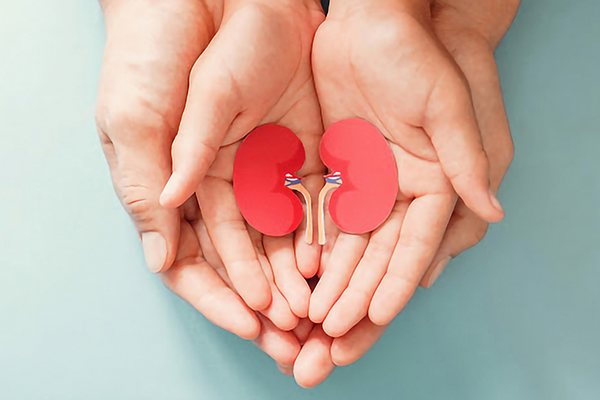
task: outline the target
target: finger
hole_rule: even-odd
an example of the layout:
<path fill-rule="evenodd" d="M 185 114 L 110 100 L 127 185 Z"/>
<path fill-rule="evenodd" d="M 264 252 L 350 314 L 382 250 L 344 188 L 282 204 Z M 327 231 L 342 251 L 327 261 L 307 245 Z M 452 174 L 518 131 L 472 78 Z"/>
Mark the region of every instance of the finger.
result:
<path fill-rule="evenodd" d="M 203 253 L 206 260 L 224 282 L 229 287 L 236 293 L 237 293 L 227 273 L 227 271 L 210 238 L 204 220 L 198 220 L 192 224 L 196 232 Z"/>
<path fill-rule="evenodd" d="M 440 79 L 436 87 L 432 92 L 429 99 L 427 112 L 423 127 L 430 136 L 443 169 L 450 180 L 456 192 L 463 200 L 467 206 L 483 219 L 489 222 L 499 222 L 503 217 L 504 213 L 494 193 L 490 190 L 488 158 L 483 148 L 480 132 L 472 102 L 468 84 L 457 74 L 447 74 L 445 79 Z"/>
<path fill-rule="evenodd" d="M 257 346 L 272 358 L 279 364 L 286 365 L 293 365 L 300 351 L 300 345 L 295 335 L 291 332 L 284 332 L 279 329 L 265 317 L 259 316 L 262 325 L 260 333 L 258 337 L 253 341 Z"/>
<path fill-rule="evenodd" d="M 294 364 L 294 376 L 298 384 L 305 388 L 315 387 L 326 379 L 331 373 L 335 367 L 331 359 L 330 350 L 333 339 L 326 335 L 323 331 L 320 326 L 315 326 L 309 336 Z"/>
<path fill-rule="evenodd" d="M 453 46 L 452 55 L 468 79 L 472 94 L 475 111 L 481 129 L 483 144 L 489 157 L 490 165 L 490 183 L 493 191 L 497 191 L 513 157 L 513 146 L 503 101 L 501 88 L 496 65 L 493 55 L 488 48 L 458 51 L 459 47 Z M 427 288 L 431 287 L 451 259 L 478 243 L 484 236 L 488 228 L 487 223 L 479 218 L 461 202 L 459 202 L 437 254 L 421 281 L 420 286 Z"/>
<path fill-rule="evenodd" d="M 284 93 L 298 66 L 294 63 L 279 63 L 275 72 L 272 61 L 276 59 L 288 59 L 300 56 L 289 46 L 290 38 L 286 35 L 275 35 L 273 31 L 287 33 L 285 22 L 271 17 L 265 25 L 266 14 L 271 14 L 272 10 L 266 9 L 237 12 L 233 9 L 228 9 L 223 24 L 205 51 L 194 66 L 191 76 L 188 97 L 178 133 L 173 146 L 173 173 L 161 197 L 161 203 L 169 207 L 177 206 L 192 194 L 206 174 L 220 146 L 237 141 L 259 124 Z M 256 45 L 265 42 L 268 38 L 269 46 Z"/>
<path fill-rule="evenodd" d="M 195 232 L 187 222 L 182 222 L 181 227 L 181 240 L 180 251 L 172 268 L 162 274 L 162 278 L 167 287 L 195 308 L 209 320 L 218 326 L 235 334 L 245 339 L 255 339 L 260 333 L 260 323 L 256 316 L 246 305 L 239 296 L 234 293 L 220 278 L 215 271 L 205 260 L 202 256 Z"/>
<path fill-rule="evenodd" d="M 125 138 L 114 144 L 104 132 L 99 132 L 103 148 L 107 158 L 116 192 L 139 232 L 147 265 L 150 271 L 158 273 L 167 270 L 174 261 L 177 251 L 179 239 L 179 211 L 163 208 L 158 201 L 161 189 L 170 172 L 169 135 L 161 135 L 143 129 L 143 124 L 138 124 L 134 121 L 114 121 L 114 129 L 121 130 L 120 137 Z"/>
<path fill-rule="evenodd" d="M 362 320 L 367 314 L 371 300 L 388 267 L 391 258 L 399 238 L 403 220 L 409 203 L 405 202 L 397 202 L 388 220 L 372 234 L 366 250 L 347 287 L 339 299 L 333 306 L 323 323 L 323 329 L 330 337 L 339 337 L 347 333 L 351 328 Z"/>
<path fill-rule="evenodd" d="M 281 373 L 282 373 L 287 376 L 293 376 L 293 366 L 289 366 L 278 364 L 277 365 L 277 366 Z"/>
<path fill-rule="evenodd" d="M 271 286 L 271 290 L 273 298 L 270 305 L 265 309 L 260 312 L 273 322 L 276 327 L 284 331 L 288 331 L 294 329 L 298 324 L 298 319 L 291 311 L 287 303 L 274 284 L 272 274 L 269 268 L 268 262 L 263 255 L 259 255 L 259 260 L 267 278 Z M 196 232 L 205 255 L 206 259 L 225 283 L 235 291 L 234 287 L 220 258 L 209 237 L 205 224 L 201 220 L 196 223 L 195 228 Z M 250 236 L 253 241 L 260 241 L 260 234 L 254 230 L 250 230 Z M 260 247 L 259 254 L 265 251 Z"/>
<path fill-rule="evenodd" d="M 364 318 L 360 323 L 355 326 L 347 333 L 344 336 L 334 339 L 331 348 L 331 357 L 335 365 L 340 366 L 346 366 L 355 362 L 365 354 L 379 339 L 387 328 L 387 325 L 382 326 L 373 324 L 368 318 Z"/>
<path fill-rule="evenodd" d="M 438 194 L 424 196 L 413 200 L 406 213 L 402 227 L 399 240 L 385 275 L 374 295 L 369 310 L 369 317 L 376 325 L 387 325 L 406 304 L 413 294 L 436 253 L 451 215 L 455 202 L 454 195 Z"/>
<path fill-rule="evenodd" d="M 277 237 L 263 236 L 263 242 L 264 248 L 268 259 L 271 265 L 273 272 L 275 284 L 288 303 L 290 308 L 297 317 L 304 318 L 308 315 L 308 304 L 311 291 L 306 281 L 299 271 L 296 262 L 296 258 L 294 252 L 294 243 L 293 234 L 282 237 Z"/>
<path fill-rule="evenodd" d="M 190 84 L 186 104 L 177 135 L 172 145 L 173 163 L 173 174 L 168 181 L 160 197 L 160 203 L 167 207 L 177 207 L 194 192 L 206 174 L 216 155 L 230 126 L 238 112 L 239 106 L 230 72 L 223 64 L 213 42 L 195 63 L 190 76 Z"/>
<path fill-rule="evenodd" d="M 485 235 L 489 224 L 479 218 L 462 203 L 458 203 L 453 216 L 436 255 L 428 269 L 420 281 L 420 286 L 426 288 L 430 288 L 445 268 L 451 259 L 466 250 L 477 244 Z"/>
<path fill-rule="evenodd" d="M 265 254 L 264 247 L 262 241 L 262 234 L 249 226 L 248 233 L 252 241 L 265 276 L 269 283 L 272 299 L 268 307 L 259 312 L 272 321 L 276 327 L 284 331 L 289 331 L 293 329 L 297 326 L 299 319 L 291 310 L 288 303 L 275 284 L 271 265 Z"/>
<path fill-rule="evenodd" d="M 244 220 L 238 209 L 231 184 L 218 178 L 207 177 L 198 188 L 197 194 L 204 219 L 210 238 L 225 266 L 228 274 L 236 290 L 244 300 L 249 307 L 255 310 L 261 310 L 267 308 L 271 301 L 271 290 L 262 268 L 251 240 Z"/>
<path fill-rule="evenodd" d="M 327 266 L 322 275 L 310 299 L 309 312 L 309 316 L 312 321 L 316 323 L 321 323 L 326 317 L 328 312 L 347 286 L 349 281 L 367 246 L 369 239 L 369 234 L 356 235 L 341 233 L 338 237 Z"/>
<path fill-rule="evenodd" d="M 314 323 L 307 318 L 301 319 L 296 327 L 293 331 L 296 336 L 301 344 L 303 345 L 306 341 L 308 337 L 314 326 Z"/>

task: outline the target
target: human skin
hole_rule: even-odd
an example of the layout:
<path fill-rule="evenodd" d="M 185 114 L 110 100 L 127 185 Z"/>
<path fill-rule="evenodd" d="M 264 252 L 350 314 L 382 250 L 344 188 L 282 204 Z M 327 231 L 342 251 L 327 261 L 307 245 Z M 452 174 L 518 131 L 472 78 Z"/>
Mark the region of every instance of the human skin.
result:
<path fill-rule="evenodd" d="M 519 5 L 518 1 L 487 0 L 483 1 L 454 0 L 431 3 L 428 21 L 430 28 L 447 50 L 464 76 L 468 83 L 478 124 L 481 130 L 482 143 L 490 162 L 490 183 L 493 190 L 497 190 L 512 159 L 513 147 L 503 102 L 499 79 L 493 53 L 512 21 Z M 331 341 L 330 355 L 332 364 L 342 366 L 355 362 L 381 337 L 388 325 L 375 325 L 366 315 L 370 299 L 366 296 L 363 302 L 337 303 L 327 316 L 323 325 L 326 331 L 346 332 Z M 471 247 L 484 237 L 488 224 L 466 206 L 464 202 L 458 200 L 437 252 L 419 282 L 422 287 L 430 287 L 446 265 L 448 259 Z M 333 369 L 326 363 L 326 367 L 319 369 L 297 365 L 293 372 L 304 384 L 316 385 L 327 377 Z M 326 248 L 323 255 L 325 260 L 331 256 L 331 248 Z M 383 14 L 392 12 L 381 5 Z M 352 307 L 357 307 L 361 310 L 356 314 Z M 361 9 L 361 17 L 365 15 L 365 10 Z M 301 350 L 298 360 L 303 359 Z M 319 41 L 320 30 L 315 41 Z M 318 82 L 318 71 L 314 71 Z M 358 318 L 358 324 L 352 318 Z M 419 13 L 416 18 L 423 18 Z M 333 11 L 336 4 L 332 3 Z"/>
<path fill-rule="evenodd" d="M 159 205 L 159 196 L 171 173 L 171 148 L 178 131 L 187 98 L 189 77 L 193 67 L 206 59 L 201 57 L 225 21 L 223 3 L 182 0 L 152 2 L 151 8 L 146 0 L 109 1 L 101 2 L 105 15 L 107 39 L 99 87 L 96 121 L 100 137 L 117 194 L 138 229 L 149 268 L 155 272 L 163 272 L 163 278 L 168 280 L 170 266 L 175 265 L 179 275 L 194 275 L 207 274 L 205 281 L 195 279 L 196 283 L 212 282 L 220 294 L 226 293 L 222 279 L 208 268 L 194 240 L 182 236 L 192 234 L 182 218 L 183 209 L 169 209 Z M 268 243 L 267 258 L 263 255 L 240 265 L 226 257 L 237 250 L 234 246 L 219 255 L 232 265 L 224 264 L 235 293 L 224 296 L 224 307 L 237 307 L 239 312 L 225 313 L 230 316 L 225 320 L 217 310 L 223 310 L 213 301 L 214 310 L 199 305 L 196 298 L 208 290 L 208 299 L 217 297 L 210 288 L 202 286 L 195 291 L 189 281 L 177 280 L 168 284 L 172 290 L 198 307 L 200 311 L 217 324 L 245 338 L 257 336 L 260 326 L 259 320 L 237 301 L 248 304 L 252 310 L 260 310 L 280 328 L 290 331 L 298 322 L 297 314 L 307 313 L 309 290 L 295 263 L 296 255 L 317 265 L 320 248 L 298 245 L 294 254 L 293 235 Z M 312 113 L 313 124 L 307 124 L 302 132 L 309 147 L 322 130 L 309 67 L 306 80 L 295 86 L 296 92 L 288 96 L 296 114 L 306 120 L 308 113 Z M 260 22 L 260 7 L 247 1 L 248 6 L 237 8 L 239 13 L 252 23 Z M 216 206 L 209 217 L 226 217 L 229 210 Z M 318 14 L 310 12 L 316 29 Z M 185 262 L 177 261 L 180 254 L 187 254 Z M 254 255 L 257 241 L 254 236 L 251 249 Z M 286 122 L 284 112 L 279 109 L 279 118 Z M 224 48 L 231 47 L 221 37 Z M 236 10 L 232 2 L 228 10 Z M 212 170 L 220 172 L 216 163 Z M 211 55 L 220 54 L 213 48 Z M 275 285 L 276 277 L 282 290 Z M 274 261 L 267 259 L 272 254 Z M 288 293 L 287 299 L 281 292 Z"/>
<path fill-rule="evenodd" d="M 320 247 L 306 245 L 299 234 L 294 247 L 294 235 L 266 239 L 246 227 L 235 204 L 228 175 L 233 164 L 232 150 L 245 133 L 264 121 L 284 124 L 296 131 L 307 149 L 307 160 L 301 174 L 318 177 L 323 173 L 316 149 L 322 128 L 310 67 L 310 51 L 314 32 L 324 17 L 319 5 L 312 2 L 279 2 L 277 8 L 258 0 L 215 2 L 198 2 L 186 0 L 153 2 L 150 8 L 146 0 L 102 1 L 107 27 L 107 40 L 98 98 L 97 124 L 116 190 L 139 230 L 149 268 L 155 272 L 166 271 L 174 261 L 179 239 L 179 212 L 174 208 L 164 207 L 157 201 L 172 171 L 171 147 L 175 157 L 180 152 L 182 163 L 198 156 L 193 149 L 203 149 L 203 134 L 213 134 L 217 126 L 223 128 L 223 157 L 210 165 L 211 174 L 197 189 L 209 232 L 237 292 L 252 309 L 260 310 L 282 329 L 291 329 L 307 312 L 310 291 L 299 270 L 310 274 L 317 269 Z M 185 145 L 186 138 L 201 146 Z M 235 112 L 235 120 L 228 120 L 228 112 Z M 305 263 L 296 266 L 296 258 Z M 268 45 L 276 37 L 277 43 Z"/>
<path fill-rule="evenodd" d="M 495 88 L 487 84 L 486 90 L 496 89 L 497 129 L 505 131 L 506 148 L 511 146 L 492 52 L 501 35 L 488 40 L 489 35 L 476 30 L 469 21 L 477 21 L 479 28 L 488 27 L 482 18 L 490 18 L 504 7 L 511 21 L 516 9 L 493 1 L 479 2 L 478 6 L 457 1 L 455 5 L 417 1 L 397 1 L 379 0 L 367 2 L 351 1 L 331 3 L 330 13 L 316 35 L 313 54 L 313 68 L 325 126 L 343 118 L 358 116 L 375 124 L 388 140 L 398 166 L 400 190 L 395 207 L 387 221 L 370 235 L 348 235 L 331 227 L 321 263 L 323 274 L 311 298 L 309 316 L 315 323 L 322 323 L 329 336 L 340 337 L 366 315 L 377 325 L 386 325 L 405 306 L 420 283 L 429 284 L 449 257 L 458 253 L 447 248 L 463 232 L 457 221 L 467 216 L 469 221 L 477 216 L 483 221 L 497 221 L 503 213 L 493 214 L 491 200 L 484 212 L 478 201 L 485 198 L 488 188 L 495 193 L 500 178 L 489 174 L 487 153 L 495 153 L 495 147 L 484 150 L 483 127 L 473 102 L 472 81 L 468 78 L 484 66 L 496 80 Z M 457 192 L 462 197 L 450 226 L 459 231 L 445 239 L 444 252 L 437 254 L 458 198 Z M 478 222 L 477 230 L 469 238 L 472 242 L 481 236 L 486 223 Z M 468 52 L 472 60 L 472 66 L 457 58 Z M 456 10 L 463 8 L 470 11 L 467 15 Z M 427 273 L 433 263 L 440 266 Z M 495 23 L 489 26 L 499 32 Z"/>
<path fill-rule="evenodd" d="M 166 243 L 164 262 L 155 263 L 153 270 L 166 272 L 161 276 L 167 285 L 215 323 L 245 338 L 253 339 L 290 374 L 293 361 L 296 378 L 303 386 L 315 386 L 333 370 L 334 364 L 342 365 L 358 359 L 377 339 L 384 329 L 365 319 L 343 336 L 334 340 L 303 318 L 293 332 L 284 332 L 248 308 L 229 278 L 225 266 L 215 261 L 214 250 L 212 264 L 205 260 L 200 244 L 208 235 L 199 220 L 191 200 L 176 212 L 159 206 L 158 197 L 171 171 L 170 146 L 177 132 L 186 99 L 188 77 L 192 67 L 220 25 L 223 11 L 217 3 L 201 7 L 196 2 L 176 1 L 157 3 L 160 7 L 152 10 L 143 0 L 118 2 L 103 2 L 107 20 L 107 45 L 99 93 L 98 126 L 117 192 L 132 216 L 141 234 L 157 232 Z M 455 214 L 460 216 L 447 232 L 437 255 L 456 254 L 466 242 L 460 238 L 467 237 L 472 243 L 472 228 L 487 225 L 464 211 L 458 212 L 462 203 L 458 203 Z M 309 260 L 319 253 L 307 248 L 308 257 L 296 256 L 299 261 L 298 268 L 308 277 L 317 262 L 302 263 L 301 259 Z M 487 142 L 482 128 L 484 146 L 497 148 L 497 153 L 508 153 L 505 141 L 489 138 Z M 488 149 L 492 181 L 495 173 L 501 177 L 505 172 L 494 166 L 494 159 Z M 493 114 L 496 107 L 478 106 L 475 100 L 475 109 L 481 125 L 479 107 Z M 311 185 L 318 188 L 319 182 L 314 174 L 309 174 Z M 215 176 L 225 172 L 227 168 L 212 167 Z M 197 26 L 207 26 L 206 32 L 199 32 Z M 482 81 L 494 83 L 494 79 L 482 77 Z M 157 258 L 147 254 L 151 265 Z M 148 32 L 162 32 L 154 36 L 148 37 Z M 306 342 L 301 353 L 299 345 Z M 511 158 L 499 155 L 498 159 Z"/>
<path fill-rule="evenodd" d="M 322 131 L 320 112 L 312 78 L 310 55 L 314 33 L 323 18 L 322 11 L 299 1 L 273 3 L 250 0 L 230 5 L 216 36 L 194 67 L 186 107 L 173 148 L 174 173 L 161 198 L 173 199 L 172 187 L 183 190 L 186 184 L 181 184 L 182 180 L 194 181 L 201 176 L 202 180 L 189 188 L 194 188 L 211 238 L 236 287 L 258 290 L 246 282 L 245 276 L 255 274 L 255 265 L 261 266 L 269 278 L 271 269 L 277 287 L 288 302 L 293 315 L 302 318 L 307 316 L 310 291 L 300 271 L 309 276 L 316 270 L 321 249 L 316 243 L 309 245 L 304 241 L 304 225 L 296 233 L 280 237 L 264 236 L 249 226 L 242 216 L 235 200 L 232 182 L 233 167 L 236 151 L 246 134 L 259 125 L 274 123 L 288 127 L 298 136 L 304 145 L 306 160 L 298 175 L 304 178 L 306 185 L 316 195 L 324 168 L 318 156 L 318 146 Z M 168 207 L 178 203 L 190 192 L 185 192 L 175 203 L 166 200 Z M 238 271 L 245 275 L 236 281 L 235 275 Z M 279 325 L 283 330 L 290 326 Z"/>

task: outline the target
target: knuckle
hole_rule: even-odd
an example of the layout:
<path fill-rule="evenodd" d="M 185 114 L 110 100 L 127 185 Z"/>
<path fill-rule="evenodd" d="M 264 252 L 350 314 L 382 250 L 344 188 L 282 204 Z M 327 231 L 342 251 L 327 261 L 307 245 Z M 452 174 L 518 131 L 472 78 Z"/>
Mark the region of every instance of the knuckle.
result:
<path fill-rule="evenodd" d="M 348 288 L 348 297 L 359 301 L 353 304 L 356 308 L 358 304 L 358 306 L 362 307 L 366 312 L 366 308 L 361 305 L 368 305 L 373 295 L 374 290 L 372 290 L 360 284 L 351 282 Z"/>
<path fill-rule="evenodd" d="M 143 139 L 148 139 L 164 137 L 165 132 L 174 133 L 175 129 L 160 111 L 153 109 L 148 105 L 132 102 L 127 105 L 123 105 L 123 101 L 112 102 L 110 106 L 99 106 L 95 115 L 95 120 L 98 131 L 110 136 L 112 140 Z"/>
<path fill-rule="evenodd" d="M 448 179 L 453 182 L 463 180 L 468 182 L 468 181 L 481 179 L 483 175 L 488 173 L 489 165 L 487 154 L 483 148 L 482 148 L 472 152 L 470 158 L 457 158 L 446 163 L 445 168 Z"/>
<path fill-rule="evenodd" d="M 370 255 L 374 258 L 379 260 L 389 258 L 393 250 L 393 246 L 386 243 L 381 240 L 370 240 L 368 250 Z"/>
<path fill-rule="evenodd" d="M 506 143 L 502 146 L 503 150 L 500 153 L 499 162 L 500 160 L 501 165 L 504 169 L 508 168 L 512 162 L 514 158 L 514 144 L 509 134 L 506 141 Z"/>
<path fill-rule="evenodd" d="M 402 238 L 403 244 L 403 246 L 407 249 L 418 251 L 421 249 L 426 248 L 428 245 L 427 241 L 423 238 L 418 235 L 411 234 L 407 234 Z"/>
<path fill-rule="evenodd" d="M 124 208 L 136 224 L 143 226 L 149 224 L 152 219 L 152 212 L 154 208 L 155 202 L 149 199 L 147 187 L 139 185 L 126 185 L 121 192 L 122 196 L 121 200 Z"/>

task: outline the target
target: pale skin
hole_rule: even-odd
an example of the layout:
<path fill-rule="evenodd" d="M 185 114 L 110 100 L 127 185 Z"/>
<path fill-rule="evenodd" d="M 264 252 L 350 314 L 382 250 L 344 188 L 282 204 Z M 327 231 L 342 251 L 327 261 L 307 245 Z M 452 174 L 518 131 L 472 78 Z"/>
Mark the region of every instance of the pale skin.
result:
<path fill-rule="evenodd" d="M 479 222 L 475 237 L 485 230 L 485 222 L 495 222 L 503 216 L 499 207 L 494 213 L 495 201 L 485 202 L 488 188 L 495 194 L 510 159 L 510 149 L 503 156 L 501 174 L 488 175 L 488 152 L 497 157 L 497 150 L 484 142 L 491 132 L 500 131 L 504 147 L 510 148 L 511 144 L 492 52 L 496 44 L 485 41 L 468 23 L 469 16 L 459 14 L 455 5 L 414 1 L 401 2 L 380 0 L 366 3 L 348 1 L 331 4 L 330 14 L 316 35 L 313 56 L 315 78 L 325 126 L 349 116 L 358 116 L 374 123 L 388 140 L 397 163 L 400 189 L 395 208 L 387 221 L 370 235 L 349 235 L 330 227 L 321 263 L 324 272 L 311 298 L 309 316 L 315 323 L 322 323 L 329 336 L 340 337 L 366 316 L 377 325 L 387 325 L 407 303 L 420 283 L 428 286 L 445 262 L 458 252 L 446 250 L 448 238 L 443 249 L 439 250 L 458 198 L 457 193 L 462 196 L 451 225 L 455 226 L 460 216 L 478 217 Z M 494 111 L 478 110 L 474 100 L 494 101 Z M 478 82 L 484 67 L 496 81 Z M 480 120 L 492 111 L 496 119 L 486 125 Z M 478 85 L 486 85 L 481 94 L 474 92 Z M 476 13 L 477 7 L 469 4 L 466 9 Z M 468 164 L 463 172 L 450 171 Z M 501 4 L 487 1 L 489 7 Z M 454 2 L 460 7 L 465 2 Z"/>
<path fill-rule="evenodd" d="M 512 146 L 492 52 L 511 22 L 519 2 L 494 0 L 437 2 L 377 1 L 353 10 L 352 1 L 331 4 L 331 13 L 316 35 L 313 59 L 318 101 L 310 68 L 310 45 L 324 17 L 315 1 L 207 1 L 173 0 L 148 4 L 146 0 L 104 1 L 107 41 L 98 101 L 98 127 L 117 193 L 134 220 L 142 238 L 149 267 L 160 274 L 167 285 L 216 324 L 256 343 L 303 386 L 312 387 L 326 378 L 336 365 L 353 363 L 376 342 L 391 319 L 405 304 L 419 284 L 429 288 L 449 258 L 474 245 L 485 233 L 487 222 L 500 220 L 502 212 L 487 189 L 496 192 L 512 156 Z M 281 238 L 264 237 L 245 224 L 232 196 L 231 171 L 236 147 L 247 131 L 260 124 L 272 122 L 287 126 L 299 135 L 307 152 L 307 162 L 299 173 L 314 200 L 323 184 L 324 167 L 318 159 L 317 146 L 323 130 L 318 103 L 325 126 L 339 119 L 358 116 L 370 120 L 388 137 L 399 167 L 401 192 L 393 215 L 372 235 L 353 236 L 340 233 L 328 224 L 328 242 L 322 254 L 318 244 L 306 245 L 303 225 L 296 234 Z M 359 52 L 386 50 L 385 63 L 365 66 L 349 76 L 340 61 L 351 48 L 354 61 L 378 55 Z M 440 72 L 418 68 L 422 60 L 436 60 L 432 64 L 447 68 L 442 74 L 450 83 L 437 90 L 427 87 Z M 437 93 L 424 107 L 415 98 L 405 108 L 397 93 Z M 309 304 L 310 291 L 303 278 L 314 275 L 320 264 L 323 277 Z M 369 27 L 372 45 L 362 49 L 349 38 Z M 449 117 L 436 102 L 447 105 L 443 95 L 462 98 Z M 425 73 L 422 80 L 412 78 L 410 89 L 400 73 Z M 369 77 L 389 79 L 394 85 L 378 87 Z M 361 296 L 352 295 L 358 281 L 366 283 Z M 417 67 L 402 72 L 397 67 L 409 60 Z M 187 200 L 195 191 L 203 211 L 203 221 L 194 199 Z M 334 37 L 339 29 L 348 36 Z"/>

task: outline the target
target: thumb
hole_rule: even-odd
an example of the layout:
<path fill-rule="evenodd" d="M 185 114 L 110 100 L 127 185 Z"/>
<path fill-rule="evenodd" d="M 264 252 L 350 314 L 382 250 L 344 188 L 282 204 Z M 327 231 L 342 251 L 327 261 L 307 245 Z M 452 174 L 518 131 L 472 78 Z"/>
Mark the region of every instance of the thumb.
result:
<path fill-rule="evenodd" d="M 487 155 L 483 148 L 480 131 L 473 106 L 469 86 L 459 73 L 447 74 L 444 79 L 440 79 L 430 96 L 424 128 L 429 135 L 438 155 L 443 170 L 450 180 L 456 192 L 470 209 L 481 218 L 488 222 L 498 222 L 503 218 L 504 213 L 500 204 L 490 188 L 489 173 L 489 163 Z"/>
<path fill-rule="evenodd" d="M 170 140 L 169 135 L 156 135 L 149 129 L 141 129 L 134 133 L 123 131 L 118 137 L 125 139 L 113 143 L 106 134 L 100 132 L 103 147 L 110 169 L 114 187 L 121 202 L 133 221 L 140 236 L 146 262 L 149 270 L 156 273 L 165 271 L 171 266 L 175 259 L 178 247 L 180 226 L 179 211 L 175 209 L 166 209 L 159 204 L 159 196 L 169 175 L 171 167 L 170 154 Z M 115 128 L 119 129 L 122 124 L 115 124 Z M 130 126 L 136 126 L 136 124 L 126 124 Z"/>
<path fill-rule="evenodd" d="M 236 116 L 238 97 L 229 73 L 222 68 L 223 64 L 213 53 L 210 47 L 196 63 L 190 76 L 190 84 L 185 109 L 183 113 L 178 133 L 173 143 L 172 153 L 173 157 L 173 173 L 163 191 L 160 197 L 160 203 L 169 208 L 177 207 L 184 203 L 196 190 L 212 164 L 227 132 Z"/>

